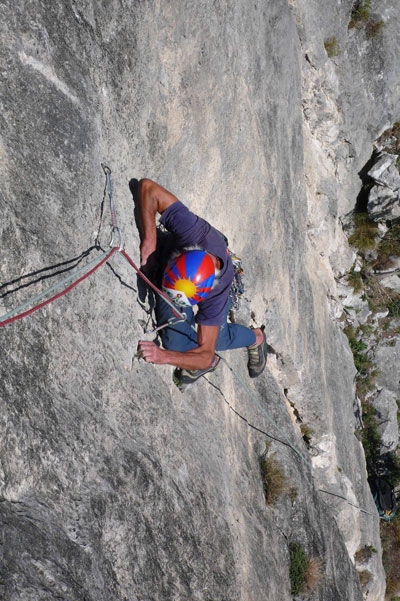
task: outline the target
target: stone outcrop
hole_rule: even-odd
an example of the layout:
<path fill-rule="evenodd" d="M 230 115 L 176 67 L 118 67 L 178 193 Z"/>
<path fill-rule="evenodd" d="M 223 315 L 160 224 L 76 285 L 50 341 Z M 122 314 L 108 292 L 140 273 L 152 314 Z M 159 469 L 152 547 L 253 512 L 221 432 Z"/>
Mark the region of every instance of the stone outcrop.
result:
<path fill-rule="evenodd" d="M 369 170 L 367 174 L 374 183 L 368 195 L 368 213 L 374 221 L 391 220 L 395 220 L 400 218 L 400 173 L 396 166 L 397 156 L 382 152 L 375 161 L 373 167 Z"/>
<path fill-rule="evenodd" d="M 360 344 L 364 345 L 370 366 L 369 370 L 373 375 L 365 400 L 373 406 L 376 413 L 377 429 L 381 438 L 380 451 L 383 461 L 382 465 L 377 465 L 375 471 L 385 477 L 385 464 L 389 458 L 397 454 L 399 439 L 398 412 L 398 400 L 400 396 L 400 376 L 398 350 L 400 287 L 400 241 L 398 237 L 399 200 L 400 178 L 397 162 L 397 156 L 385 150 L 396 150 L 399 142 L 397 123 L 395 126 L 383 133 L 375 143 L 372 155 L 362 172 L 363 187 L 360 193 L 358 211 L 368 216 L 368 221 L 365 225 L 369 230 L 371 238 L 370 243 L 359 251 L 358 256 L 352 267 L 353 274 L 358 273 L 360 278 L 357 292 L 348 285 L 342 286 L 341 295 L 343 304 L 346 309 L 346 322 L 355 333 Z M 351 240 L 357 241 L 357 223 L 353 212 L 344 218 L 345 228 Z"/>
<path fill-rule="evenodd" d="M 290 600 L 289 543 L 299 543 L 321 568 L 312 598 L 358 601 L 364 598 L 354 561 L 354 552 L 368 545 L 377 551 L 367 564 L 370 576 L 363 589 L 369 600 L 382 601 L 385 588 L 377 513 L 368 487 L 363 449 L 354 432 L 358 426 L 352 355 L 339 321 L 341 307 L 335 276 L 344 273 L 354 261 L 338 219 L 354 207 L 360 184 L 358 173 L 371 154 L 372 141 L 394 120 L 400 92 L 397 53 L 400 31 L 395 0 L 386 0 L 378 7 L 385 24 L 376 38 L 370 40 L 362 28 L 348 29 L 353 2 L 294 0 L 269 3 L 173 2 L 43 2 L 17 3 L 6 0 L 2 6 L 0 170 L 1 174 L 2 314 L 6 313 L 100 253 L 94 246 L 107 247 L 111 230 L 101 162 L 111 167 L 116 210 L 128 254 L 138 258 L 138 237 L 128 183 L 132 177 L 150 177 L 164 185 L 228 236 L 231 246 L 243 259 L 246 294 L 237 318 L 247 324 L 265 323 L 273 349 L 265 375 L 253 383 L 247 379 L 245 358 L 240 350 L 223 356 L 238 378 L 225 365 L 182 395 L 171 381 L 172 367 L 148 365 L 135 359 L 136 346 L 151 318 L 138 300 L 136 275 L 120 253 L 69 294 L 27 318 L 0 329 L 2 340 L 0 425 L 2 441 L 0 488 L 2 543 L 0 592 L 4 600 L 208 601 Z M 258 462 L 267 440 L 286 475 L 289 487 L 275 506 L 266 506 Z M 335 35 L 341 53 L 329 58 L 324 43 Z"/>

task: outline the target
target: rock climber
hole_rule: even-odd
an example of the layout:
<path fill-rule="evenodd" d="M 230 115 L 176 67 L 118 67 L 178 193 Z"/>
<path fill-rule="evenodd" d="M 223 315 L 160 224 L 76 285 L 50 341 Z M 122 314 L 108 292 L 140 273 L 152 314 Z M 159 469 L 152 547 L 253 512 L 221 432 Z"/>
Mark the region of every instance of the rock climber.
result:
<path fill-rule="evenodd" d="M 169 364 L 176 367 L 179 384 L 185 385 L 193 382 L 203 375 L 216 369 L 220 358 L 214 352 L 247 347 L 249 376 L 255 378 L 263 372 L 267 357 L 267 344 L 263 328 L 254 329 L 227 321 L 230 307 L 230 291 L 234 276 L 234 269 L 227 246 L 226 238 L 206 221 L 193 213 L 171 193 L 150 179 L 134 180 L 129 182 L 135 203 L 136 218 L 140 236 L 140 256 L 141 270 L 166 292 L 175 305 L 186 314 L 186 321 L 173 323 L 160 330 L 163 349 L 153 341 L 139 340 L 137 354 L 147 362 L 157 364 Z M 170 305 L 160 296 L 156 303 L 156 319 L 158 325 L 165 324 L 173 315 Z M 157 214 L 161 215 L 160 222 L 169 233 L 161 249 L 158 243 L 156 223 Z M 192 326 L 197 323 L 197 333 Z"/>

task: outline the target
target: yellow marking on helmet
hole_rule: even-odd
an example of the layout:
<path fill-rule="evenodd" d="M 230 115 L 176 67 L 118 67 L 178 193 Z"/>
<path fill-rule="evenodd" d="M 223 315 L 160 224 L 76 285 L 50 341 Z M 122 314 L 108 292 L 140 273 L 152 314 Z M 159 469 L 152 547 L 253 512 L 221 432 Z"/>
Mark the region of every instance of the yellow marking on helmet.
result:
<path fill-rule="evenodd" d="M 183 292 L 188 299 L 192 298 L 196 293 L 196 286 L 191 280 L 185 279 L 180 279 L 175 282 L 174 289 Z"/>

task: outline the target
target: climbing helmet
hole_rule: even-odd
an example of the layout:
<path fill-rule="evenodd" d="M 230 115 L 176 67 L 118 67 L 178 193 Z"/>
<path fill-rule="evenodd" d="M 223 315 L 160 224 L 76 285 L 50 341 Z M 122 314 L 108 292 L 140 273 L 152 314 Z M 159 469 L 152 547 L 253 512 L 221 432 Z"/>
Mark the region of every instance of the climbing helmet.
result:
<path fill-rule="evenodd" d="M 203 301 L 208 295 L 212 288 L 215 276 L 215 268 L 213 260 L 209 254 L 203 250 L 197 249 L 183 252 L 169 260 L 164 272 L 162 282 L 162 289 L 171 299 L 175 305 L 182 306 L 193 306 Z"/>

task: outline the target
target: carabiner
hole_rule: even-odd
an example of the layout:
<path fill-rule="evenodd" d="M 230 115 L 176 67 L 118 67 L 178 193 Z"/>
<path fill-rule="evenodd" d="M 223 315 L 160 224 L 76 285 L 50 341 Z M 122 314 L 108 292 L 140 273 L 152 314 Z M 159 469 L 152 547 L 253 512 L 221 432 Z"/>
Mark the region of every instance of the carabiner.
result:
<path fill-rule="evenodd" d="M 119 246 L 119 251 L 123 251 L 123 235 L 122 231 L 119 227 L 115 226 L 113 226 L 111 234 L 110 247 L 114 248 L 115 247 Z M 119 245 L 114 242 L 114 232 L 117 232 L 119 236 Z"/>
<path fill-rule="evenodd" d="M 165 324 L 161 325 L 150 331 L 146 330 L 145 333 L 154 333 L 159 331 L 171 325 L 176 325 L 174 324 L 182 323 L 186 321 L 187 317 L 185 313 L 181 313 L 182 317 L 181 319 L 177 319 L 176 317 L 172 317 L 168 319 L 168 320 Z"/>

